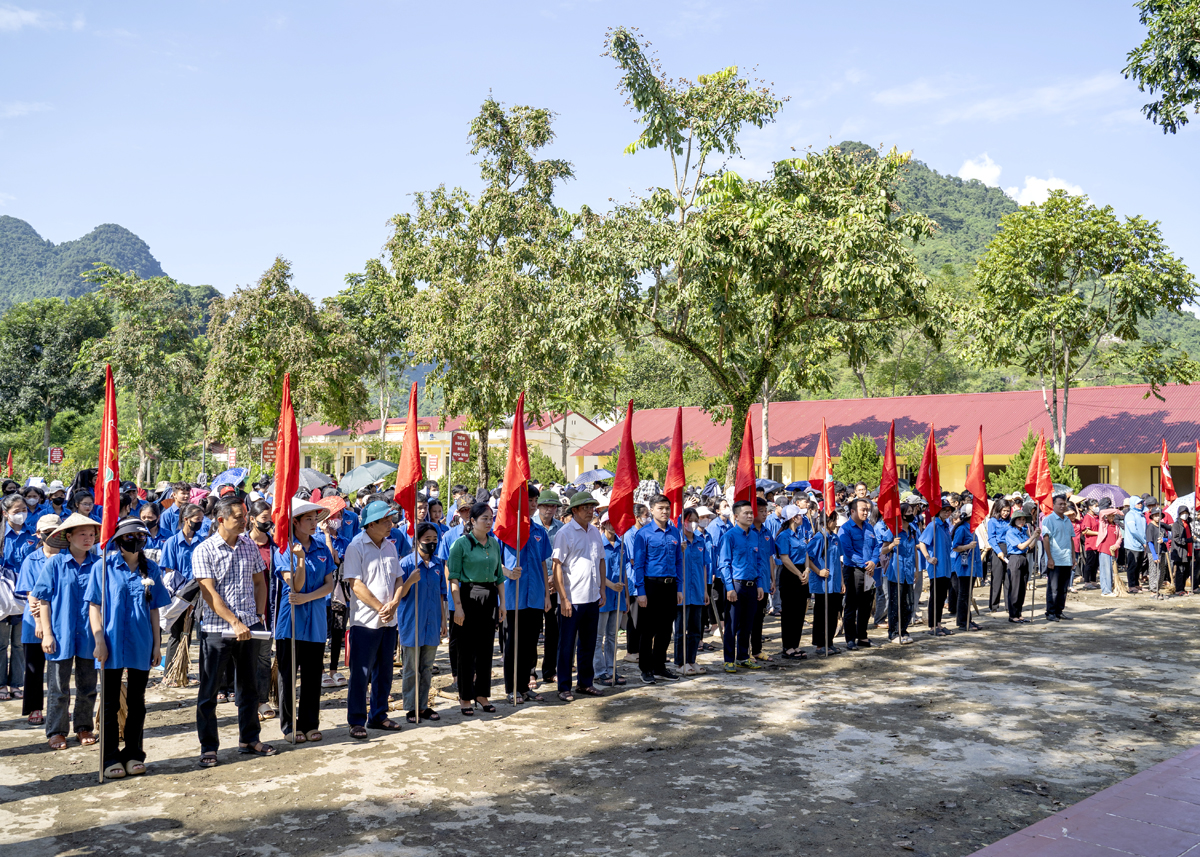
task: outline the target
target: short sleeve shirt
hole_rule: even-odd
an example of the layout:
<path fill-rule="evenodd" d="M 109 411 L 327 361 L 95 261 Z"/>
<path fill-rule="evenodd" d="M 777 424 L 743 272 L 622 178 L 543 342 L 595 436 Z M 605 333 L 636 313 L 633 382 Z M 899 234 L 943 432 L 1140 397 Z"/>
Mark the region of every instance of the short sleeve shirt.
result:
<path fill-rule="evenodd" d="M 569 600 L 574 604 L 585 604 L 598 601 L 600 597 L 600 567 L 605 555 L 603 535 L 591 524 L 585 529 L 573 519 L 561 528 L 555 537 L 552 558 L 560 562 L 563 568 L 563 578 Z"/>
<path fill-rule="evenodd" d="M 346 581 L 360 580 L 381 604 L 390 601 L 395 594 L 396 582 L 400 576 L 399 560 L 395 545 L 388 539 L 384 539 L 378 548 L 364 530 L 360 532 L 351 541 L 347 548 L 343 564 L 343 576 Z M 355 597 L 352 602 L 349 626 L 377 629 L 396 625 L 396 616 L 387 624 L 382 623 L 377 612 Z"/>
<path fill-rule="evenodd" d="M 265 571 L 265 565 L 257 546 L 249 538 L 239 537 L 231 547 L 218 534 L 203 541 L 194 551 L 192 557 L 193 577 L 198 580 L 212 579 L 218 594 L 238 620 L 248 627 L 257 622 L 257 610 L 254 589 L 253 575 Z M 231 629 L 227 622 L 205 604 L 200 626 L 204 632 L 218 634 Z"/>

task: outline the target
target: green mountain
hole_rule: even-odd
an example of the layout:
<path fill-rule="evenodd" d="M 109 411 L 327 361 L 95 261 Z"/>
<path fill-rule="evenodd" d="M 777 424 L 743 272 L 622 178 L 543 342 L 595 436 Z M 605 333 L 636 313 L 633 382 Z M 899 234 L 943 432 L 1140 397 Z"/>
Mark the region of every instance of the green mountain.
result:
<path fill-rule="evenodd" d="M 115 224 L 102 224 L 81 238 L 57 244 L 44 239 L 25 221 L 9 216 L 0 216 L 0 313 L 14 303 L 41 297 L 74 297 L 94 290 L 94 286 L 79 275 L 90 270 L 94 262 L 104 262 L 122 271 L 134 270 L 143 278 L 165 275 L 145 242 L 129 230 Z"/>

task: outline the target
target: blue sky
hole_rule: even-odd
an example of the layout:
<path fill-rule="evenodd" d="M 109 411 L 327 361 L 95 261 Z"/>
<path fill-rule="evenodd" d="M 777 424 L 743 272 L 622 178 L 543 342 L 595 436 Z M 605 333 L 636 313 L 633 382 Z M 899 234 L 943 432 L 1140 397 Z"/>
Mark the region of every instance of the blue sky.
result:
<path fill-rule="evenodd" d="M 979 178 L 1027 201 L 1043 199 L 1048 185 L 1079 189 L 1122 214 L 1161 220 L 1169 245 L 1200 271 L 1200 121 L 1166 136 L 1139 115 L 1146 97 L 1120 75 L 1127 52 L 1144 38 L 1132 3 L 1107 0 L 991 3 L 931 2 L 642 2 L 447 3 L 0 2 L 0 213 L 21 217 L 53 242 L 77 238 L 102 222 L 121 223 L 145 239 L 167 272 L 183 282 L 212 284 L 225 293 L 256 280 L 278 253 L 293 261 L 296 285 L 317 298 L 331 295 L 385 243 L 389 216 L 409 208 L 409 193 L 443 184 L 478 188 L 478 170 L 468 151 L 466 127 L 489 92 L 501 102 L 546 107 L 558 113 L 552 155 L 573 161 L 578 177 L 559 192 L 561 205 L 602 209 L 669 179 L 668 164 L 660 153 L 621 154 L 638 132 L 602 45 L 607 26 L 637 26 L 652 42 L 669 74 L 690 77 L 735 64 L 791 98 L 773 125 L 743 134 L 744 152 L 730 167 L 756 177 L 791 150 L 850 139 L 908 150 L 940 172 Z"/>

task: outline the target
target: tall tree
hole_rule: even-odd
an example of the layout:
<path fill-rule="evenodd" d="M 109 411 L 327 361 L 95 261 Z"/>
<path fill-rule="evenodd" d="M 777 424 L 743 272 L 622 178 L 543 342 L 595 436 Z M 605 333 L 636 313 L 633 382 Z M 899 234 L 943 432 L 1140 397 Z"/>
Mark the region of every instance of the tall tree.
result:
<path fill-rule="evenodd" d="M 1160 92 L 1160 98 L 1142 107 L 1146 118 L 1173 134 L 1188 122 L 1188 112 L 1200 113 L 1200 0 L 1140 0 L 1135 5 L 1139 12 L 1141 22 L 1148 30 L 1145 41 L 1127 55 L 1128 65 L 1124 70 L 1125 78 L 1134 78 L 1140 91 L 1149 91 L 1152 96 Z"/>
<path fill-rule="evenodd" d="M 85 344 L 106 334 L 113 325 L 107 302 L 96 295 L 86 295 L 68 302 L 55 298 L 38 299 L 14 305 L 0 318 L 0 399 L 6 404 L 0 411 L 0 424 L 11 429 L 28 420 L 42 426 L 43 444 L 47 450 L 52 442 L 51 429 L 54 418 L 65 410 L 88 412 L 103 396 L 104 375 L 95 373 L 90 366 L 79 365 L 80 352 Z"/>
<path fill-rule="evenodd" d="M 1164 308 L 1177 311 L 1198 296 L 1195 278 L 1167 248 L 1157 224 L 1135 215 L 1120 222 L 1111 207 L 1097 208 L 1085 197 L 1054 190 L 1045 204 L 1026 206 L 1002 219 L 1001 228 L 978 265 L 976 299 L 961 306 L 958 322 L 960 351 L 971 360 L 987 365 L 1016 364 L 1039 379 L 1052 428 L 1053 447 L 1060 460 L 1065 456 L 1070 391 L 1082 374 L 1097 364 L 1139 363 L 1155 365 L 1148 394 L 1157 395 L 1158 386 L 1169 381 L 1189 382 L 1197 377 L 1200 367 L 1184 353 L 1174 352 L 1170 343 L 1139 341 L 1138 323 Z"/>
<path fill-rule="evenodd" d="M 80 364 L 91 367 L 102 381 L 104 364 L 111 364 L 116 387 L 131 398 L 135 419 L 133 430 L 125 423 L 122 433 L 126 443 L 137 447 L 139 462 L 135 481 L 139 486 L 148 479 L 151 461 L 150 424 L 168 397 L 191 388 L 202 374 L 201 354 L 193 339 L 200 316 L 181 305 L 179 284 L 165 276 L 142 279 L 134 272 L 121 272 L 107 265 L 98 264 L 88 278 L 100 285 L 100 293 L 110 302 L 114 324 L 106 334 L 90 343 L 80 353 Z"/>
<path fill-rule="evenodd" d="M 394 276 L 379 259 L 369 259 L 363 273 L 348 274 L 345 279 L 347 287 L 328 301 L 329 306 L 339 312 L 366 349 L 367 374 L 378 391 L 380 414 L 379 440 L 383 440 L 392 397 L 402 390 L 402 376 L 408 364 L 408 321 L 407 302 L 417 292 L 411 280 Z"/>
<path fill-rule="evenodd" d="M 238 288 L 230 297 L 213 302 L 209 331 L 210 351 L 204 379 L 203 402 L 213 436 L 229 440 L 255 434 L 273 434 L 278 418 L 285 372 L 291 372 L 292 400 L 299 422 L 316 419 L 345 428 L 360 424 L 370 416 L 365 405 L 369 397 L 362 380 L 366 367 L 365 352 L 339 312 L 320 312 L 308 296 L 291 286 L 292 272 L 290 262 L 278 256 L 255 286 Z"/>
<path fill-rule="evenodd" d="M 596 356 L 607 340 L 607 327 L 592 328 L 573 324 L 569 307 L 598 298 L 572 287 L 561 275 L 576 221 L 552 202 L 556 185 L 574 176 L 570 163 L 557 159 L 537 160 L 537 152 L 554 141 L 550 111 L 520 105 L 507 110 L 489 97 L 470 126 L 471 154 L 482 155 L 480 170 L 485 187 L 477 199 L 459 187 L 414 194 L 416 213 L 396 215 L 388 246 L 394 275 L 429 285 L 414 297 L 410 343 L 416 361 L 434 365 L 427 382 L 444 395 L 443 416 L 465 415 L 476 436 L 477 482 L 482 486 L 490 483 L 487 437 L 514 410 L 519 393 L 525 390 L 527 412 L 532 419 L 547 410 L 551 394 L 582 395 L 601 384 L 609 364 Z"/>

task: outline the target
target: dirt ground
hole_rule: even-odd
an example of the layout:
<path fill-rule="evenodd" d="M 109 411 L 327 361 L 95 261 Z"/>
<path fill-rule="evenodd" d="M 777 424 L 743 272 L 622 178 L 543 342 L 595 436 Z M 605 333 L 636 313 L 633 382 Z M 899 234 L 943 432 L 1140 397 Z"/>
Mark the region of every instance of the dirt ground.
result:
<path fill-rule="evenodd" d="M 1071 596 L 1067 611 L 1076 621 L 1018 627 L 984 613 L 985 631 L 935 640 L 920 634 L 912 647 L 891 645 L 729 676 L 717 672 L 673 684 L 643 687 L 627 665 L 629 685 L 601 699 L 507 707 L 497 687 L 498 713 L 464 720 L 451 700 L 439 698 L 441 721 L 359 743 L 347 737 L 343 690 L 324 694 L 323 743 L 292 748 L 281 739 L 277 721 L 266 722 L 262 737 L 282 750 L 272 759 L 236 755 L 236 709 L 223 705 L 221 765 L 211 770 L 198 769 L 193 690 L 149 689 L 148 776 L 96 785 L 96 748 L 48 752 L 42 731 L 25 725 L 17 702 L 0 703 L 0 841 L 21 857 L 104 854 L 311 855 L 619 854 L 623 855 L 872 854 L 964 855 L 1199 743 L 1200 596 L 1153 603 L 1144 597 L 1107 599 L 1088 593 Z M 769 619 L 767 653 L 778 651 L 778 621 Z M 436 685 L 450 681 L 444 650 Z"/>

